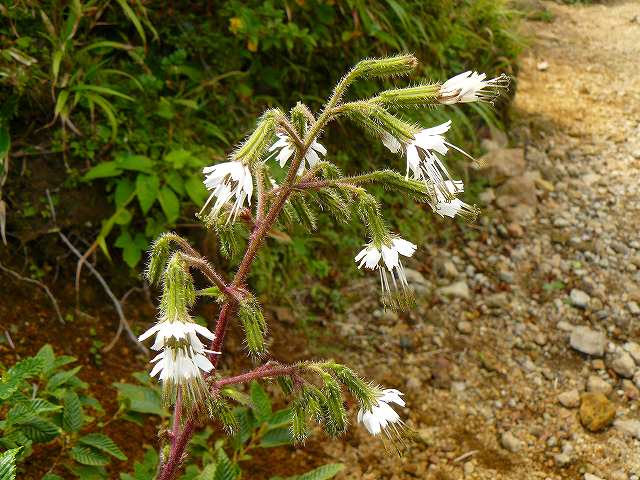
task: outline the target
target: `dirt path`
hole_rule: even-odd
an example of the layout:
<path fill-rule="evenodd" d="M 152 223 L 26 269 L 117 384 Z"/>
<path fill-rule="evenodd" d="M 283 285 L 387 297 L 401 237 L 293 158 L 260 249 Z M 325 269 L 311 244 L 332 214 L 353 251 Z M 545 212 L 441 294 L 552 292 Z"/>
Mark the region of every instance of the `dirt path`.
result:
<path fill-rule="evenodd" d="M 553 23 L 529 22 L 525 26 L 534 41 L 523 58 L 515 106 L 514 149 L 487 142 L 491 167 L 483 173 L 494 179 L 494 188 L 482 196 L 485 211 L 481 223 L 450 240 L 447 245 L 423 245 L 430 256 L 412 265 L 411 279 L 418 292 L 420 308 L 409 315 L 380 312 L 374 299 L 355 298 L 356 306 L 337 328 L 351 340 L 344 357 L 371 377 L 407 393 L 409 419 L 423 440 L 401 459 L 383 452 L 382 446 L 357 428 L 345 442 L 324 445 L 327 456 L 351 466 L 344 479 L 584 479 L 631 480 L 640 477 L 639 347 L 640 293 L 640 187 L 640 73 L 640 9 L 636 0 L 602 5 L 578 6 L 545 5 L 555 16 Z"/>

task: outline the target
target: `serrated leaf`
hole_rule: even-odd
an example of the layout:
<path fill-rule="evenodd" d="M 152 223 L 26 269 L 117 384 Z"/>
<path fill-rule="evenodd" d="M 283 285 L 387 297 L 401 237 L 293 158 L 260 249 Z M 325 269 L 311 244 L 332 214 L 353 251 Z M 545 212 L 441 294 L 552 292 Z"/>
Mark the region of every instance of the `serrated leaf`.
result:
<path fill-rule="evenodd" d="M 112 439 L 101 433 L 91 433 L 78 439 L 80 443 L 88 445 L 107 453 L 116 458 L 123 461 L 127 460 L 127 456 L 123 453 Z"/>
<path fill-rule="evenodd" d="M 67 371 L 59 372 L 50 377 L 46 387 L 47 391 L 51 392 L 69 382 L 78 372 L 82 368 L 79 366 Z"/>
<path fill-rule="evenodd" d="M 187 194 L 192 201 L 198 206 L 203 205 L 206 200 L 208 196 L 207 190 L 199 176 L 190 176 L 185 182 L 185 187 Z"/>
<path fill-rule="evenodd" d="M 297 476 L 291 477 L 286 480 L 328 480 L 334 477 L 338 473 L 344 469 L 344 465 L 337 463 L 335 464 L 327 464 L 313 470 Z"/>
<path fill-rule="evenodd" d="M 90 169 L 82 178 L 83 181 L 88 181 L 100 178 L 105 178 L 117 176 L 121 174 L 122 170 L 115 161 L 108 161 L 106 162 L 102 162 Z"/>
<path fill-rule="evenodd" d="M 279 427 L 268 431 L 261 437 L 260 447 L 265 448 L 270 448 L 285 445 L 289 445 L 293 443 L 293 438 L 289 427 Z"/>
<path fill-rule="evenodd" d="M 44 443 L 49 441 L 58 436 L 60 432 L 60 428 L 50 421 L 37 417 L 21 423 L 20 428 L 26 437 L 36 443 Z"/>
<path fill-rule="evenodd" d="M 68 432 L 78 432 L 84 423 L 84 416 L 78 395 L 74 391 L 70 391 L 65 394 L 64 401 L 63 420 L 62 425 L 64 430 Z"/>
<path fill-rule="evenodd" d="M 160 393 L 156 390 L 145 386 L 123 383 L 114 383 L 113 385 L 118 391 L 118 397 L 120 401 L 124 402 L 129 410 L 134 412 L 159 415 L 163 417 L 168 416 L 168 412 L 161 407 L 161 398 Z"/>
<path fill-rule="evenodd" d="M 79 464 L 66 464 L 65 466 L 71 473 L 77 477 L 82 480 L 103 480 L 107 478 L 107 472 L 103 466 L 78 465 Z"/>
<path fill-rule="evenodd" d="M 36 357 L 29 357 L 17 363 L 6 372 L 2 376 L 0 383 L 0 399 L 4 400 L 8 398 L 16 392 L 20 388 L 22 383 L 29 378 L 40 374 L 43 369 L 43 359 Z"/>
<path fill-rule="evenodd" d="M 136 192 L 142 212 L 146 214 L 153 205 L 158 197 L 160 186 L 160 181 L 158 177 L 154 175 L 145 175 L 141 174 L 136 177 Z"/>
<path fill-rule="evenodd" d="M 76 445 L 69 452 L 70 457 L 79 463 L 91 466 L 103 466 L 109 463 L 108 457 L 93 447 L 82 445 Z"/>
<path fill-rule="evenodd" d="M 288 425 L 291 421 L 291 408 L 286 408 L 277 411 L 272 414 L 268 421 L 269 427 L 272 428 L 279 427 L 284 425 Z"/>
<path fill-rule="evenodd" d="M 251 383 L 250 392 L 253 407 L 253 411 L 256 417 L 259 422 L 267 422 L 272 414 L 272 406 L 270 398 L 260 384 L 255 381 Z"/>
<path fill-rule="evenodd" d="M 16 474 L 16 457 L 22 448 L 15 448 L 6 451 L 0 454 L 0 480 L 15 480 Z"/>
<path fill-rule="evenodd" d="M 165 215 L 169 223 L 175 222 L 178 218 L 180 213 L 180 204 L 179 200 L 175 194 L 168 186 L 164 186 L 160 191 L 158 197 L 160 204 Z"/>

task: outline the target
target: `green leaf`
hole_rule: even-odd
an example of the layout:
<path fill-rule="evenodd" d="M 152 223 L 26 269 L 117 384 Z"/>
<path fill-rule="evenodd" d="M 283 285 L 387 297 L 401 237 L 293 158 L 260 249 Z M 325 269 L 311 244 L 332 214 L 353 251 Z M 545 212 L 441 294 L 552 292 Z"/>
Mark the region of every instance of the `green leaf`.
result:
<path fill-rule="evenodd" d="M 183 168 L 192 157 L 192 152 L 182 149 L 177 150 L 172 150 L 164 157 L 163 161 L 170 164 L 174 169 L 178 170 Z"/>
<path fill-rule="evenodd" d="M 4 400 L 8 398 L 16 392 L 21 387 L 21 383 L 28 379 L 41 373 L 43 369 L 43 359 L 36 357 L 29 357 L 17 363 L 6 372 L 2 376 L 0 383 L 0 400 Z"/>
<path fill-rule="evenodd" d="M 46 474 L 46 475 L 42 477 L 42 480 L 64 480 L 63 477 L 60 476 L 55 474 L 49 473 Z"/>
<path fill-rule="evenodd" d="M 68 391 L 64 398 L 63 420 L 62 425 L 64 430 L 68 432 L 78 432 L 81 428 L 84 422 L 84 416 L 78 395 L 72 391 Z"/>
<path fill-rule="evenodd" d="M 125 404 L 129 411 L 141 413 L 158 415 L 162 417 L 168 416 L 168 412 L 161 407 L 161 397 L 158 390 L 143 386 L 125 383 L 114 383 L 113 385 L 118 391 L 118 399 Z"/>
<path fill-rule="evenodd" d="M 311 471 L 305 473 L 294 477 L 291 477 L 287 480 L 328 480 L 334 477 L 338 473 L 344 469 L 344 465 L 339 463 L 334 464 L 330 464 L 324 465 Z"/>
<path fill-rule="evenodd" d="M 101 433 L 91 433 L 80 438 L 79 442 L 83 444 L 89 445 L 97 449 L 107 453 L 119 460 L 126 461 L 127 457 L 119 448 L 113 440 L 107 436 Z"/>
<path fill-rule="evenodd" d="M 195 175 L 188 178 L 185 182 L 185 186 L 186 192 L 189 197 L 195 204 L 199 206 L 203 205 L 206 200 L 208 196 L 207 190 L 203 183 L 202 179 L 199 175 L 197 176 Z"/>
<path fill-rule="evenodd" d="M 117 210 L 127 204 L 129 199 L 134 192 L 135 188 L 134 184 L 128 179 L 124 179 L 117 180 L 114 196 L 115 203 Z"/>
<path fill-rule="evenodd" d="M 53 439 L 58 436 L 60 432 L 60 428 L 50 421 L 41 418 L 35 417 L 26 422 L 21 423 L 21 430 L 31 441 L 38 443 L 45 443 Z"/>
<path fill-rule="evenodd" d="M 286 408 L 277 411 L 272 414 L 268 421 L 269 427 L 272 428 L 287 425 L 291 422 L 291 408 Z"/>
<path fill-rule="evenodd" d="M 95 448 L 83 445 L 76 445 L 69 451 L 69 456 L 76 461 L 84 465 L 95 466 L 103 466 L 109 464 L 109 458 Z"/>
<path fill-rule="evenodd" d="M 103 466 L 78 465 L 79 464 L 65 464 L 65 466 L 71 473 L 77 477 L 82 480 L 103 480 L 107 478 L 107 472 Z"/>
<path fill-rule="evenodd" d="M 82 178 L 83 181 L 88 181 L 100 178 L 105 178 L 112 177 L 120 175 L 123 172 L 116 162 L 112 161 L 108 161 L 106 162 L 102 162 L 90 169 Z"/>
<path fill-rule="evenodd" d="M 158 197 L 160 181 L 158 177 L 154 175 L 147 175 L 139 174 L 136 178 L 136 192 L 142 212 L 146 214 L 153 205 Z"/>
<path fill-rule="evenodd" d="M 16 476 L 16 457 L 22 448 L 15 448 L 6 451 L 0 454 L 0 480 L 15 480 Z"/>
<path fill-rule="evenodd" d="M 121 248 L 123 251 L 123 258 L 129 266 L 133 268 L 138 263 L 142 256 L 142 252 L 146 249 L 147 243 L 146 238 L 140 233 L 136 234 L 135 238 L 132 238 L 129 232 L 125 230 L 119 235 L 114 244 L 117 247 Z"/>
<path fill-rule="evenodd" d="M 57 373 L 52 376 L 49 380 L 46 387 L 46 391 L 52 392 L 56 389 L 62 386 L 78 373 L 81 368 L 82 367 L 78 366 L 70 370 Z"/>
<path fill-rule="evenodd" d="M 260 443 L 260 447 L 265 448 L 270 448 L 285 445 L 289 445 L 293 443 L 293 439 L 291 433 L 290 427 L 280 427 L 267 431 L 263 436 Z"/>
<path fill-rule="evenodd" d="M 160 190 L 158 198 L 163 211 L 169 223 L 174 223 L 178 219 L 180 212 L 180 203 L 176 195 L 169 187 L 165 186 Z"/>
<path fill-rule="evenodd" d="M 172 171 L 165 174 L 164 178 L 166 182 L 178 195 L 182 196 L 186 193 L 185 188 L 184 181 L 180 174 L 175 171 Z"/>
<path fill-rule="evenodd" d="M 125 14 L 133 24 L 136 29 L 142 40 L 143 44 L 146 44 L 146 37 L 144 29 L 138 17 L 135 13 L 127 3 L 127 0 L 117 0 L 117 2 L 120 6 Z"/>
<path fill-rule="evenodd" d="M 127 170 L 140 171 L 138 172 L 151 173 L 153 170 L 153 161 L 149 158 L 145 156 L 141 155 L 135 155 L 125 154 L 117 157 L 115 161 L 120 168 Z"/>
<path fill-rule="evenodd" d="M 150 480 L 155 478 L 157 471 L 158 455 L 154 448 L 148 448 L 145 453 L 142 462 L 136 462 L 134 465 L 134 475 L 123 473 L 120 474 L 120 480 Z"/>
<path fill-rule="evenodd" d="M 11 144 L 10 135 L 8 129 L 0 126 L 0 160 L 4 159 L 8 153 L 10 149 Z M 5 173 L 0 170 L 0 174 Z"/>
<path fill-rule="evenodd" d="M 250 389 L 250 393 L 253 406 L 253 411 L 256 417 L 259 422 L 267 422 L 272 414 L 272 405 L 268 395 L 258 382 L 252 381 Z"/>
<path fill-rule="evenodd" d="M 95 85 L 81 84 L 72 88 L 72 91 L 79 91 L 83 92 L 87 91 L 99 94 L 113 95 L 130 101 L 134 101 L 135 100 L 131 97 L 111 88 Z"/>

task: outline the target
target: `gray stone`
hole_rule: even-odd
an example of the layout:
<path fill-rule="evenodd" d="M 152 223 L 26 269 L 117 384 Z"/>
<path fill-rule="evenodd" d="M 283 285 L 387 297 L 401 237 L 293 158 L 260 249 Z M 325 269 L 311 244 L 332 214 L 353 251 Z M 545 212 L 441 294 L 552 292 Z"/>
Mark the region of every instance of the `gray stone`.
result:
<path fill-rule="evenodd" d="M 525 172 L 526 165 L 523 148 L 503 148 L 491 151 L 478 159 L 478 162 L 481 166 L 480 174 L 483 178 L 487 178 L 492 184 L 500 184 L 509 178 L 521 175 Z"/>
<path fill-rule="evenodd" d="M 624 350 L 626 350 L 631 356 L 637 364 L 640 364 L 640 346 L 638 343 L 634 342 L 628 342 L 623 345 Z"/>
<path fill-rule="evenodd" d="M 580 404 L 580 395 L 577 389 L 566 391 L 558 395 L 558 400 L 560 404 L 567 408 L 577 408 Z"/>
<path fill-rule="evenodd" d="M 439 275 L 443 277 L 452 278 L 456 278 L 459 274 L 454 263 L 450 260 L 445 260 L 436 263 L 436 270 Z"/>
<path fill-rule="evenodd" d="M 619 375 L 626 378 L 632 378 L 636 368 L 635 362 L 629 353 L 625 351 L 616 354 L 612 359 L 610 363 L 610 367 Z"/>
<path fill-rule="evenodd" d="M 478 197 L 480 201 L 481 202 L 485 205 L 489 205 L 494 201 L 496 197 L 494 189 L 490 188 L 489 188 L 479 194 Z"/>
<path fill-rule="evenodd" d="M 620 418 L 615 420 L 613 424 L 614 428 L 626 434 L 636 438 L 640 439 L 640 421 L 633 419 L 624 419 Z"/>
<path fill-rule="evenodd" d="M 588 376 L 587 385 L 587 391 L 595 393 L 601 393 L 605 395 L 609 395 L 613 389 L 612 385 L 607 382 L 600 377 L 595 375 Z"/>
<path fill-rule="evenodd" d="M 457 323 L 457 328 L 461 333 L 465 334 L 469 334 L 473 331 L 473 327 L 470 321 L 461 321 Z"/>
<path fill-rule="evenodd" d="M 524 443 L 519 439 L 510 431 L 505 431 L 501 436 L 501 445 L 507 450 L 511 452 L 515 453 L 519 451 L 524 447 Z"/>
<path fill-rule="evenodd" d="M 595 475 L 589 473 L 585 473 L 584 476 L 584 480 L 603 480 L 602 478 Z"/>
<path fill-rule="evenodd" d="M 508 284 L 512 284 L 515 282 L 515 278 L 513 273 L 508 271 L 501 271 L 500 270 L 499 275 L 500 280 Z"/>
<path fill-rule="evenodd" d="M 440 288 L 439 291 L 442 295 L 447 296 L 469 300 L 471 296 L 469 288 L 465 281 L 459 281 L 445 287 Z"/>
<path fill-rule="evenodd" d="M 596 356 L 603 356 L 605 351 L 606 341 L 606 337 L 604 333 L 596 331 L 584 326 L 578 326 L 571 331 L 570 342 L 571 347 L 583 353 Z"/>
<path fill-rule="evenodd" d="M 504 291 L 499 293 L 496 293 L 488 296 L 485 301 L 486 305 L 493 308 L 503 308 L 509 305 L 509 300 L 507 295 Z"/>
<path fill-rule="evenodd" d="M 570 293 L 570 300 L 573 306 L 578 308 L 585 309 L 589 304 L 590 298 L 588 294 L 581 290 L 577 289 L 572 289 Z"/>
<path fill-rule="evenodd" d="M 635 301 L 631 301 L 626 304 L 626 306 L 630 313 L 637 316 L 640 315 L 640 307 Z"/>

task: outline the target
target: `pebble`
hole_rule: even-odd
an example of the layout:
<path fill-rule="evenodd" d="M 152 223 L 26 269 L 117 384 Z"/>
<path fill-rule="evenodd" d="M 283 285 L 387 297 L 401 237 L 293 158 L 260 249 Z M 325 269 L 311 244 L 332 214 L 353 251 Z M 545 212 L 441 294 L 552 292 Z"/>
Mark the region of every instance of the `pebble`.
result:
<path fill-rule="evenodd" d="M 464 299 L 467 300 L 471 298 L 469 287 L 465 281 L 459 281 L 445 287 L 440 288 L 439 291 L 442 295 L 447 296 Z"/>
<path fill-rule="evenodd" d="M 602 430 L 611 424 L 615 418 L 616 412 L 615 407 L 611 401 L 602 393 L 586 393 L 582 395 L 579 413 L 581 424 L 588 430 L 592 432 L 597 432 Z"/>
<path fill-rule="evenodd" d="M 638 343 L 634 342 L 628 342 L 623 345 L 623 349 L 627 351 L 629 353 L 636 363 L 640 364 L 640 346 Z"/>
<path fill-rule="evenodd" d="M 598 376 L 594 375 L 588 376 L 587 385 L 587 391 L 594 393 L 601 393 L 605 395 L 609 395 L 613 389 L 612 385 L 607 382 Z"/>
<path fill-rule="evenodd" d="M 523 227 L 519 224 L 514 222 L 507 225 L 507 231 L 509 235 L 510 236 L 514 238 L 519 238 L 523 236 L 524 235 L 524 231 Z"/>
<path fill-rule="evenodd" d="M 610 367 L 619 375 L 626 378 L 632 378 L 636 368 L 636 365 L 633 359 L 629 353 L 625 351 L 620 352 L 614 356 L 610 363 Z"/>
<path fill-rule="evenodd" d="M 585 309 L 589 305 L 590 299 L 589 295 L 583 291 L 578 289 L 572 289 L 570 293 L 570 300 L 572 305 L 578 308 Z"/>
<path fill-rule="evenodd" d="M 597 356 L 603 356 L 605 351 L 606 341 L 606 337 L 604 333 L 593 330 L 585 326 L 578 326 L 572 330 L 570 340 L 571 347 L 585 354 Z"/>
<path fill-rule="evenodd" d="M 580 395 L 577 389 L 571 389 L 573 390 L 566 391 L 558 395 L 558 400 L 560 404 L 567 408 L 577 408 L 580 404 Z"/>
<path fill-rule="evenodd" d="M 467 321 L 461 321 L 457 323 L 457 327 L 460 332 L 464 334 L 468 334 L 472 333 L 473 329 L 471 322 Z"/>
<path fill-rule="evenodd" d="M 595 475 L 589 473 L 585 473 L 584 476 L 584 480 L 603 480 L 602 478 Z"/>
<path fill-rule="evenodd" d="M 510 452 L 515 453 L 519 451 L 524 447 L 524 443 L 519 439 L 510 431 L 507 431 L 502 434 L 501 439 L 501 443 L 503 447 Z"/>
<path fill-rule="evenodd" d="M 630 419 L 616 419 L 613 424 L 614 428 L 621 431 L 626 434 L 636 438 L 640 440 L 640 420 Z"/>
<path fill-rule="evenodd" d="M 630 313 L 636 316 L 640 315 L 640 306 L 634 301 L 629 301 L 626 306 Z"/>

